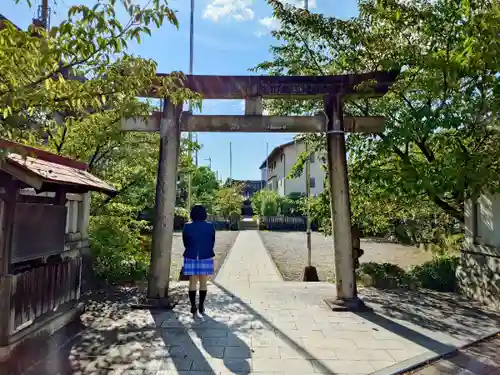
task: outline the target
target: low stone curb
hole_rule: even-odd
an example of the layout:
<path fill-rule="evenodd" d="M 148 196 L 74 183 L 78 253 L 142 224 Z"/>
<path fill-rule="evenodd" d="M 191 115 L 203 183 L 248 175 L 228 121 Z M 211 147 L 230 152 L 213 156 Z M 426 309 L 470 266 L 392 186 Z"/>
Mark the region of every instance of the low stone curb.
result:
<path fill-rule="evenodd" d="M 440 353 L 430 352 L 419 355 L 372 373 L 372 375 L 394 375 L 407 374 L 434 364 L 439 361 L 455 355 L 461 351 L 475 345 L 483 342 L 500 335 L 500 330 L 494 333 L 486 335 L 475 341 L 455 348 L 455 349 Z"/>

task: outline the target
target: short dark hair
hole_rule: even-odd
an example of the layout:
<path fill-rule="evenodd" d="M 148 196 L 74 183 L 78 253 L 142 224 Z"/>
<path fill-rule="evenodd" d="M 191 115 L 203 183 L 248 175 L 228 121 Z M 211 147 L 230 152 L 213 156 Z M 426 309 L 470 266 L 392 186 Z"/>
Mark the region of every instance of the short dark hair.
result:
<path fill-rule="evenodd" d="M 193 206 L 190 213 L 190 217 L 192 221 L 205 221 L 207 218 L 207 212 L 204 206 L 199 204 Z"/>

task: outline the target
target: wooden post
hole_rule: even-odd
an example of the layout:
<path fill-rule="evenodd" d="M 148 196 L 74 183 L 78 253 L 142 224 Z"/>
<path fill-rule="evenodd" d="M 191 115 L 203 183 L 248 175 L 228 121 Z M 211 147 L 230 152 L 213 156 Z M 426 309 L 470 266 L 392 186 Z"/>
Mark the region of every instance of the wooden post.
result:
<path fill-rule="evenodd" d="M 336 300 L 328 301 L 333 310 L 359 310 L 367 308 L 357 296 L 351 233 L 351 218 L 345 142 L 345 134 L 343 124 L 342 102 L 339 95 L 327 95 L 325 99 L 325 112 L 328 118 L 326 133 L 327 137 L 328 167 L 330 200 L 331 204 L 332 229 L 335 259 L 335 280 L 337 292 Z"/>
<path fill-rule="evenodd" d="M 10 180 L 5 187 L 5 193 L 2 208 L 2 214 L 0 218 L 1 222 L 0 263 L 0 275 L 6 275 L 9 273 L 11 256 L 11 246 L 15 212 L 16 203 L 18 194 L 18 188 L 14 180 Z"/>
<path fill-rule="evenodd" d="M 177 168 L 179 157 L 181 135 L 180 130 L 180 118 L 181 108 L 174 106 L 170 99 L 165 99 L 160 128 L 160 146 L 157 177 L 156 192 L 155 217 L 148 285 L 147 299 L 156 305 L 169 307 L 168 293 L 170 273 L 171 251 L 172 246 L 177 177 Z"/>
<path fill-rule="evenodd" d="M 10 333 L 11 324 L 11 285 L 14 280 L 12 275 L 0 275 L 0 346 L 7 346 Z"/>
<path fill-rule="evenodd" d="M 18 192 L 17 186 L 12 179 L 5 186 L 5 194 L 1 203 L 0 218 L 1 227 L 0 246 L 0 346 L 4 346 L 8 345 L 8 339 L 10 334 L 11 322 L 11 292 L 12 276 L 9 275 L 10 268 L 12 235 L 14 220 L 16 203 Z"/>

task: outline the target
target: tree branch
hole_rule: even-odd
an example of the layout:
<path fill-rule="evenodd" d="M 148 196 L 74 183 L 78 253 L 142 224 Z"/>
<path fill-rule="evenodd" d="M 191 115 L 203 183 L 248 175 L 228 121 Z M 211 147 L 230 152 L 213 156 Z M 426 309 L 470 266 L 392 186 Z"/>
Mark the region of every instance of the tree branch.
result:
<path fill-rule="evenodd" d="M 439 197 L 433 192 L 428 188 L 424 188 L 424 189 L 431 200 L 439 207 L 444 211 L 464 224 L 464 215 L 462 211 L 457 209 Z M 404 164 L 411 168 L 414 173 L 418 176 L 418 173 L 415 167 L 412 163 L 409 157 L 409 154 L 402 151 L 396 146 L 392 146 L 393 152 L 400 157 Z M 387 138 L 382 134 L 378 133 L 377 135 L 383 140 Z"/>

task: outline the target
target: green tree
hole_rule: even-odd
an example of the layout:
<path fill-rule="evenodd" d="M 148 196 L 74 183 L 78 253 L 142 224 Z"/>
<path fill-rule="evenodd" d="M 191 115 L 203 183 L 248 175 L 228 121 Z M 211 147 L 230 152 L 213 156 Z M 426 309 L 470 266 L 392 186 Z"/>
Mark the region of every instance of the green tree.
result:
<path fill-rule="evenodd" d="M 94 252 L 96 273 L 112 282 L 144 278 L 148 268 L 149 256 L 149 240 L 141 235 L 145 230 L 145 222 L 137 221 L 137 214 L 145 208 L 153 206 L 158 155 L 159 135 L 142 133 L 123 133 L 119 127 L 121 119 L 136 116 L 145 116 L 156 109 L 150 102 L 141 101 L 136 98 L 154 87 L 159 96 L 168 95 L 176 102 L 197 97 L 181 87 L 181 73 L 162 78 L 156 77 L 157 64 L 153 61 L 130 55 L 126 50 L 131 40 L 141 41 L 144 36 L 151 33 L 151 27 L 160 27 L 165 20 L 177 27 L 177 20 L 165 1 L 153 0 L 144 8 L 131 2 L 97 1 L 95 7 L 75 6 L 69 9 L 68 18 L 48 31 L 31 28 L 28 33 L 18 30 L 9 24 L 0 33 L 0 128 L 3 136 L 40 147 L 56 153 L 89 162 L 89 171 L 117 187 L 118 195 L 114 198 L 93 194 L 90 238 Z M 196 146 L 184 140 L 181 145 L 180 172 L 192 168 L 192 162 L 187 156 L 187 149 Z M 121 6 L 130 19 L 124 25 L 116 18 Z"/>
<path fill-rule="evenodd" d="M 224 217 L 228 218 L 231 214 L 236 213 L 240 214 L 242 205 L 244 199 L 242 193 L 243 186 L 238 184 L 232 184 L 232 186 L 224 187 L 220 189 L 216 192 L 215 201 L 215 212 L 220 215 Z"/>
<path fill-rule="evenodd" d="M 159 96 L 168 95 L 178 102 L 190 94 L 181 85 L 182 74 L 174 74 L 160 78 L 156 76 L 157 62 L 132 56 L 126 52 L 127 45 L 133 40 L 140 42 L 143 36 L 151 33 L 151 26 L 160 27 L 165 19 L 177 27 L 177 19 L 165 0 L 152 0 L 144 7 L 129 2 L 100 1 L 91 7 L 80 5 L 71 7 L 68 11 L 68 18 L 47 31 L 39 27 L 31 26 L 28 32 L 19 30 L 9 22 L 5 22 L 5 26 L 0 32 L 0 127 L 3 137 L 16 138 L 35 137 L 31 132 L 20 134 L 18 132 L 35 128 L 46 128 L 52 131 L 61 131 L 60 122 L 70 125 L 93 114 L 115 108 L 118 118 L 149 114 L 150 105 L 137 101 L 137 97 L 154 87 Z M 117 15 L 121 9 L 130 17 L 125 23 L 121 23 Z"/>
<path fill-rule="evenodd" d="M 214 201 L 216 192 L 219 188 L 219 183 L 214 172 L 206 166 L 197 167 L 193 165 L 191 168 L 184 168 L 185 171 L 181 177 L 178 186 L 178 194 L 177 205 L 183 207 L 186 205 L 188 192 L 187 186 L 188 182 L 188 169 L 192 174 L 192 202 L 204 205 L 210 214 L 213 210 Z"/>
<path fill-rule="evenodd" d="M 379 99 L 346 100 L 345 113 L 349 115 L 383 115 L 386 119 L 386 129 L 383 134 L 369 136 L 352 134 L 348 137 L 349 173 L 352 190 L 353 218 L 359 222 L 371 222 L 382 227 L 387 226 L 389 217 L 433 217 L 436 209 L 463 223 L 463 202 L 485 189 L 499 190 L 500 150 L 496 146 L 500 140 L 498 117 L 500 86 L 500 7 L 497 1 L 470 0 L 466 2 L 414 0 L 403 2 L 392 0 L 377 1 L 359 0 L 359 16 L 346 20 L 331 18 L 286 6 L 276 0 L 268 0 L 281 23 L 281 28 L 273 34 L 284 44 L 271 47 L 275 59 L 260 64 L 257 69 L 280 75 L 328 75 L 400 68 L 402 73 L 390 93 Z M 272 101 L 265 104 L 271 111 L 277 113 L 301 113 L 319 110 L 323 104 L 315 101 Z M 324 148 L 324 136 L 307 136 L 318 151 Z"/>

